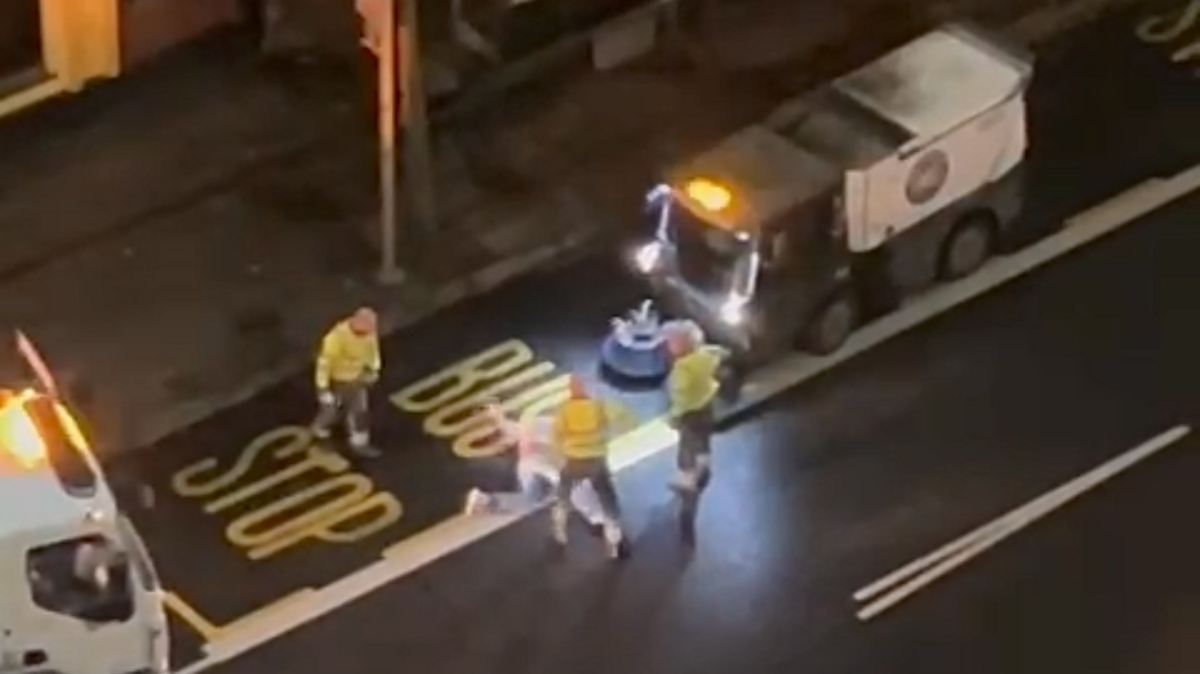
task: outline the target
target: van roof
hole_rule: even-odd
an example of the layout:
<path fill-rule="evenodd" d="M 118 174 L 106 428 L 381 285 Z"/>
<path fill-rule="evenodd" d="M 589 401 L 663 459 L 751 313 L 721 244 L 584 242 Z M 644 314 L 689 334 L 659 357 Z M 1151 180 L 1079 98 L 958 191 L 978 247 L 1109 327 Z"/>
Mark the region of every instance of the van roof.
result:
<path fill-rule="evenodd" d="M 918 138 L 938 136 L 998 105 L 1024 89 L 1032 71 L 1029 61 L 1020 57 L 1016 52 L 1001 48 L 994 40 L 965 25 L 951 24 L 927 34 L 835 81 L 832 87 L 883 118 L 907 130 Z"/>
<path fill-rule="evenodd" d="M 700 214 L 705 221 L 734 231 L 754 231 L 793 207 L 836 185 L 841 175 L 840 170 L 818 155 L 806 151 L 764 126 L 754 125 L 743 129 L 677 167 L 667 175 L 668 183 L 685 206 Z M 710 212 L 687 197 L 687 185 L 694 180 L 712 181 L 729 189 L 736 196 L 728 208 L 718 212 Z"/>
<path fill-rule="evenodd" d="M 0 539 L 36 535 L 40 531 L 47 531 L 49 536 L 58 536 L 59 532 L 77 529 L 91 516 L 99 515 L 112 520 L 118 513 L 116 499 L 103 477 L 97 462 L 86 448 L 78 449 L 71 447 L 66 450 L 75 453 L 72 460 L 98 478 L 86 488 L 73 487 L 70 480 L 62 474 L 61 469 L 65 464 L 43 459 L 28 466 L 4 446 L 4 441 L 0 437 L 0 511 L 7 514 L 0 518 Z M 57 445 L 58 451 L 63 451 L 60 438 L 50 437 L 54 430 L 44 430 L 47 445 Z"/>

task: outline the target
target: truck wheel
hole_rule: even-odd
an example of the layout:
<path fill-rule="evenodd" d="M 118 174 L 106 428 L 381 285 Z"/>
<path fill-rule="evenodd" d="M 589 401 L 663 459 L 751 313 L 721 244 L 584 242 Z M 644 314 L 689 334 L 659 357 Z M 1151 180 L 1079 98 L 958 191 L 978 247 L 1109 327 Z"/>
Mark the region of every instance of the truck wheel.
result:
<path fill-rule="evenodd" d="M 989 214 L 977 213 L 965 217 L 953 228 L 944 241 L 939 263 L 939 277 L 943 280 L 956 280 L 970 275 L 979 269 L 994 252 L 996 227 L 993 219 Z"/>
<path fill-rule="evenodd" d="M 816 355 L 829 355 L 839 350 L 860 323 L 860 306 L 851 292 L 841 291 L 832 296 L 813 316 L 805 328 L 801 341 L 801 349 Z"/>

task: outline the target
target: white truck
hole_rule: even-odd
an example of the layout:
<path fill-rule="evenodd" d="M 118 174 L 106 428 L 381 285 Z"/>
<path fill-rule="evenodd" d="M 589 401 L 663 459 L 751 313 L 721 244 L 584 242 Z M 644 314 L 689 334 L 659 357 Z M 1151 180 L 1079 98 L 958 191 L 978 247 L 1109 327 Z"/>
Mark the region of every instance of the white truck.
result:
<path fill-rule="evenodd" d="M 828 85 L 783 104 L 764 121 L 744 129 L 673 169 L 647 198 L 656 235 L 635 253 L 634 262 L 668 312 L 696 320 L 710 337 L 733 348 L 742 361 L 760 364 L 794 347 L 818 354 L 834 353 L 862 322 L 898 307 L 902 300 L 935 282 L 968 276 L 1007 244 L 1022 201 L 1021 169 L 1027 146 L 1025 93 L 1033 71 L 1029 57 L 970 26 L 950 25 L 927 34 Z"/>
<path fill-rule="evenodd" d="M 53 392 L 53 383 L 38 375 L 44 386 L 0 388 L 0 674 L 165 674 L 169 668 L 169 633 L 162 592 L 146 546 L 121 510 L 72 412 Z M 34 356 L 33 372 L 47 376 L 44 365 L 25 339 L 18 336 L 22 354 Z"/>

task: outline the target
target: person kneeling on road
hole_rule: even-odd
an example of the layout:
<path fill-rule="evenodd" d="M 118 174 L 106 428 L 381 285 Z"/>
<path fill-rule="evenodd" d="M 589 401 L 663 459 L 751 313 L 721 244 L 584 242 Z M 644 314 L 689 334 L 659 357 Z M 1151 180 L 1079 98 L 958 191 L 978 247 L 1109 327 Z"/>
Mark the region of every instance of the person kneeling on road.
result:
<path fill-rule="evenodd" d="M 564 461 L 553 444 L 553 419 L 548 417 L 533 417 L 519 421 L 510 419 L 498 404 L 483 405 L 482 412 L 506 441 L 517 451 L 516 478 L 521 490 L 514 493 L 486 492 L 473 488 L 467 497 L 465 510 L 468 515 L 491 514 L 519 514 L 530 510 L 543 502 L 558 486 Z M 602 532 L 605 519 L 599 498 L 591 484 L 585 481 L 577 485 L 570 493 L 571 505 L 587 522 L 594 532 Z"/>
<path fill-rule="evenodd" d="M 347 319 L 338 322 L 323 338 L 316 362 L 315 381 L 319 410 L 311 428 L 314 438 L 327 439 L 340 416 L 344 418 L 351 451 L 362 456 L 378 456 L 378 451 L 371 447 L 369 428 L 369 389 L 378 380 L 382 365 L 378 336 L 378 319 L 375 311 L 363 306 Z"/>

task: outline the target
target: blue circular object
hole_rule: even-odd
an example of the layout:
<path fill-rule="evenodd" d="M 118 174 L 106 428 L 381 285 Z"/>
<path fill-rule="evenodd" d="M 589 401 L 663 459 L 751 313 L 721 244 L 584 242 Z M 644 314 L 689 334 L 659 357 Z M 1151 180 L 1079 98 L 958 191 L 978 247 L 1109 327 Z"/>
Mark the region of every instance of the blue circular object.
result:
<path fill-rule="evenodd" d="M 666 376 L 670 367 L 670 362 L 666 347 L 657 325 L 650 329 L 613 329 L 601 344 L 601 363 L 606 370 L 621 377 L 632 380 L 645 380 L 662 378 Z"/>

